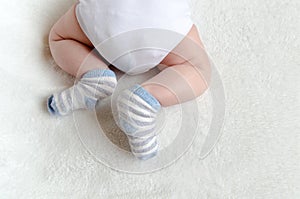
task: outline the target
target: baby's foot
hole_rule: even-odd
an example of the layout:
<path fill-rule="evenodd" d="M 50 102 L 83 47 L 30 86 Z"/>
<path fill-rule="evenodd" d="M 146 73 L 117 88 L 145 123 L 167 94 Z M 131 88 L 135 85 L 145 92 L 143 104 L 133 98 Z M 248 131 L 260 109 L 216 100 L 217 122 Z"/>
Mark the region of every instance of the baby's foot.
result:
<path fill-rule="evenodd" d="M 74 110 L 81 109 L 94 109 L 98 99 L 103 99 L 111 95 L 116 87 L 117 83 L 116 75 L 113 71 L 106 69 L 96 69 L 86 72 L 82 77 L 75 85 L 67 89 L 62 91 L 62 92 L 51 95 L 48 99 L 47 105 L 49 113 L 53 115 L 66 115 Z"/>
<path fill-rule="evenodd" d="M 118 98 L 117 102 L 118 114 L 118 124 L 127 136 L 130 144 L 131 150 L 135 157 L 144 160 L 149 159 L 156 155 L 158 150 L 158 146 L 157 137 L 155 134 L 156 118 L 158 113 L 161 108 L 160 103 L 147 91 L 143 87 L 136 85 L 130 89 L 123 91 Z"/>

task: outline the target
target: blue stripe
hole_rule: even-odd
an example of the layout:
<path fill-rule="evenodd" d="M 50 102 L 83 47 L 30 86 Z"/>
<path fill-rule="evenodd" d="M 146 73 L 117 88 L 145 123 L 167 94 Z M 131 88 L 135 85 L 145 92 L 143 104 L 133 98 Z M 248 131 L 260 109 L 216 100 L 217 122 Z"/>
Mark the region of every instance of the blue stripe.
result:
<path fill-rule="evenodd" d="M 137 129 L 133 126 L 127 122 L 127 121 L 122 118 L 121 117 L 119 123 L 121 128 L 124 132 L 125 134 L 130 135 L 134 134 L 135 133 Z"/>
<path fill-rule="evenodd" d="M 152 107 L 156 110 L 158 111 L 161 107 L 161 106 L 157 99 L 151 94 L 141 86 L 137 84 L 133 86 L 130 90 L 135 94 L 141 98 L 145 101 Z"/>
<path fill-rule="evenodd" d="M 139 102 L 135 103 L 134 101 L 130 101 L 134 104 L 133 105 L 139 106 L 138 107 L 143 110 L 139 111 L 137 110 L 131 106 L 128 106 L 128 104 L 126 104 L 126 102 L 119 100 L 119 104 L 118 102 L 119 107 L 123 107 L 124 108 L 129 110 L 127 111 L 130 111 L 140 116 L 146 117 L 150 117 L 149 116 L 147 113 L 147 112 L 151 112 L 152 114 L 156 114 L 153 111 L 149 110 L 148 109 L 148 108 L 143 105 L 142 106 Z M 138 103 L 141 105 L 136 104 Z M 144 110 L 143 111 L 143 112 L 140 111 Z"/>
<path fill-rule="evenodd" d="M 133 118 L 126 114 L 126 113 L 119 111 L 119 114 L 123 116 L 123 118 L 129 119 L 134 121 L 137 125 L 144 126 L 150 125 L 155 123 L 154 117 L 153 119 L 152 117 L 152 121 L 141 121 Z M 149 116 L 147 117 L 143 117 L 146 118 L 150 118 Z"/>
<path fill-rule="evenodd" d="M 141 141 L 141 142 L 134 143 L 130 142 L 131 139 L 134 139 L 132 140 L 137 139 L 133 136 L 128 136 L 128 138 L 131 146 L 136 147 L 142 146 L 147 144 L 148 143 L 153 139 L 157 139 L 155 138 L 154 137 L 154 136 L 147 138 L 146 139 Z"/>
<path fill-rule="evenodd" d="M 152 145 L 148 147 L 143 149 L 138 149 L 140 150 L 132 148 L 131 147 L 132 152 L 137 153 L 145 153 L 156 147 L 158 143 L 157 144 L 157 140 L 155 140 L 155 141 Z"/>
<path fill-rule="evenodd" d="M 68 89 L 65 91 L 65 94 L 69 107 L 72 107 L 72 102 L 71 91 L 72 90 Z"/>
<path fill-rule="evenodd" d="M 91 70 L 85 73 L 82 77 L 85 78 L 90 78 L 103 76 L 116 77 L 115 73 L 111 70 L 107 69 L 94 69 L 96 70 Z"/>
<path fill-rule="evenodd" d="M 98 79 L 98 81 L 88 79 L 84 79 L 84 78 L 80 80 L 81 83 L 90 84 L 101 84 L 106 85 L 112 88 L 115 88 L 117 84 L 117 82 L 115 81 L 110 81 L 106 80 Z"/>
<path fill-rule="evenodd" d="M 154 150 L 154 152 L 144 156 L 137 157 L 138 159 L 143 160 L 147 160 L 157 155 L 158 151 L 157 149 L 155 152 Z"/>
<path fill-rule="evenodd" d="M 143 132 L 135 133 L 133 136 L 136 138 L 146 138 L 154 134 L 155 127 L 154 127 L 152 128 L 151 128 L 147 130 L 141 131 Z"/>
<path fill-rule="evenodd" d="M 66 112 L 66 110 L 67 110 L 62 97 L 62 92 L 57 95 L 59 104 L 62 109 L 62 112 Z"/>
<path fill-rule="evenodd" d="M 98 85 L 94 86 L 96 85 L 83 84 L 81 83 L 80 85 L 84 92 L 89 93 L 87 94 L 93 97 L 96 97 L 95 92 L 96 94 L 95 90 L 99 91 L 107 96 L 109 96 L 113 93 L 112 92 L 104 89 L 99 86 L 101 85 Z M 91 88 L 91 90 L 88 89 Z M 91 91 L 92 90 L 94 91 Z"/>
<path fill-rule="evenodd" d="M 96 105 L 97 101 L 97 100 L 91 98 L 85 97 L 85 104 L 88 109 L 94 109 Z"/>

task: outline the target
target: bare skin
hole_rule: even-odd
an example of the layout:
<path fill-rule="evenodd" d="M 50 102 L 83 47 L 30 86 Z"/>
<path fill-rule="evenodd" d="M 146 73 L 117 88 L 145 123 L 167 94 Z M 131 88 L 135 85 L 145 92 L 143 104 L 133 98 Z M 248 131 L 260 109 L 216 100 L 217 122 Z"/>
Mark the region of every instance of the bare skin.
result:
<path fill-rule="evenodd" d="M 210 71 L 208 59 L 206 55 L 197 29 L 194 24 L 186 37 L 175 49 L 167 55 L 158 67 L 161 71 L 160 73 L 143 83 L 142 86 L 156 98 L 160 102 L 162 106 L 168 106 L 173 105 L 187 101 L 201 95 L 207 88 L 206 80 L 209 80 Z M 90 70 L 99 68 L 106 69 L 108 68 L 107 64 L 93 51 L 94 47 L 82 30 L 77 20 L 75 13 L 76 2 L 54 25 L 51 30 L 49 36 L 49 42 L 52 55 L 58 66 L 71 75 L 79 77 Z"/>

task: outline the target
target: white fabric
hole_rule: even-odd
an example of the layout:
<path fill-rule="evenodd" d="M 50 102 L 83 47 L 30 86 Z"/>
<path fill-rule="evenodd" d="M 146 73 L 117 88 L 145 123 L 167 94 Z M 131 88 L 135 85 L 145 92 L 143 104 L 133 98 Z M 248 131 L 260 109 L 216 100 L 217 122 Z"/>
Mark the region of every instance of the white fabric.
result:
<path fill-rule="evenodd" d="M 1 1 L 0 12 L 0 61 L 0 119 L 1 123 L 0 134 L 0 199 L 127 199 L 138 198 L 161 199 L 170 198 L 174 199 L 183 198 L 218 199 L 222 198 L 239 199 L 300 199 L 300 174 L 299 170 L 300 154 L 300 109 L 299 104 L 300 96 L 300 64 L 299 47 L 300 41 L 299 0 L 247 0 L 231 1 L 193 0 L 193 18 L 201 34 L 203 41 L 221 73 L 226 93 L 226 116 L 222 135 L 214 151 L 204 161 L 199 158 L 201 142 L 197 140 L 183 157 L 170 166 L 154 173 L 143 175 L 125 174 L 114 170 L 98 162 L 81 143 L 76 132 L 76 127 L 72 115 L 61 118 L 50 117 L 46 109 L 46 98 L 52 93 L 72 85 L 73 80 L 55 65 L 50 53 L 47 39 L 51 27 L 70 7 L 74 1 L 50 0 L 12 0 Z M 102 108 L 100 122 L 110 134 L 109 138 L 116 142 L 126 143 L 111 119 L 109 109 Z M 168 118 L 166 136 L 158 141 L 162 144 L 173 140 L 174 130 L 178 129 L 180 120 L 175 120 L 180 110 L 169 107 L 166 111 Z M 200 98 L 199 105 L 204 108 L 199 115 L 206 117 L 205 104 Z M 90 118 L 89 111 L 82 111 L 83 117 Z M 206 126 L 205 119 L 201 119 L 200 126 Z"/>
<path fill-rule="evenodd" d="M 102 56 L 119 69 L 130 74 L 135 74 L 145 72 L 159 64 L 168 53 L 180 42 L 190 29 L 193 23 L 190 17 L 190 10 L 187 0 L 80 0 L 76 7 L 76 16 L 81 27 L 85 33 Z M 175 32 L 181 36 L 171 37 L 170 33 L 166 34 L 162 31 L 161 33 L 155 35 L 148 32 L 133 32 L 129 34 L 124 33 L 136 30 L 145 30 L 151 31 L 151 29 L 161 29 Z M 102 46 L 104 41 L 109 42 Z M 146 50 L 138 50 L 143 48 Z"/>

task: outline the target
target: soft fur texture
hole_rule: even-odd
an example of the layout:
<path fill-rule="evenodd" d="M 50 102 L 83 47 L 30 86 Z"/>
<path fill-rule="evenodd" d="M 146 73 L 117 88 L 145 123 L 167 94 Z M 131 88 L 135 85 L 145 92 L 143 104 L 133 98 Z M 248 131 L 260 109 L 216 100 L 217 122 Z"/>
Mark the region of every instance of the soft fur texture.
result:
<path fill-rule="evenodd" d="M 226 95 L 226 116 L 222 136 L 212 153 L 204 161 L 199 158 L 201 143 L 201 135 L 185 155 L 171 166 L 159 171 L 144 175 L 135 175 L 118 172 L 107 167 L 95 160 L 82 145 L 76 133 L 76 129 L 72 117 L 56 118 L 50 117 L 46 109 L 46 99 L 49 94 L 72 85 L 73 80 L 56 66 L 50 54 L 48 43 L 49 30 L 55 22 L 71 5 L 73 1 L 45 0 L 1 1 L 0 13 L 1 59 L 0 88 L 1 131 L 0 136 L 0 198 L 10 199 L 17 198 L 60 198 L 199 198 L 300 198 L 299 147 L 300 112 L 299 101 L 300 78 L 299 57 L 299 12 L 300 6 L 298 0 L 250 0 L 230 1 L 192 0 L 193 17 L 199 28 L 204 43 L 221 73 Z M 112 122 L 105 116 L 102 121 L 106 125 Z M 170 108 L 166 114 L 175 114 L 174 109 Z M 172 117 L 170 126 L 174 125 Z"/>

